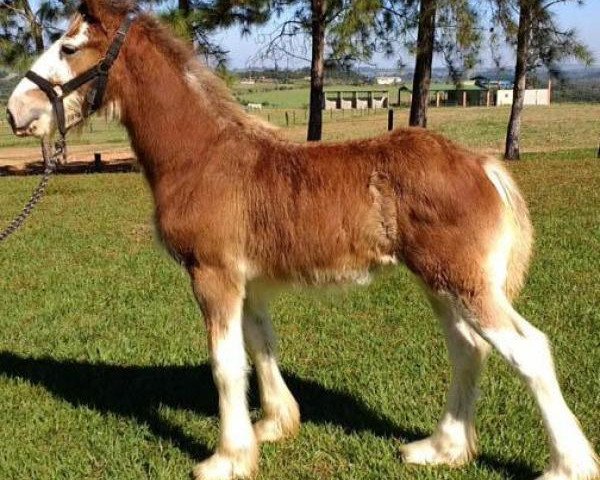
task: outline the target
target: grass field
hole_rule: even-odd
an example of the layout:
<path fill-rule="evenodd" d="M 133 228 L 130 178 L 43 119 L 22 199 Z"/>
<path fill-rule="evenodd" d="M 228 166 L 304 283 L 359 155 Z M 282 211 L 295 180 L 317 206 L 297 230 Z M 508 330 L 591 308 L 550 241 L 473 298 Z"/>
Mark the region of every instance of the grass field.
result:
<path fill-rule="evenodd" d="M 309 101 L 309 86 L 299 86 L 290 88 L 274 89 L 262 89 L 258 86 L 250 91 L 246 88 L 242 88 L 234 89 L 235 96 L 244 103 L 261 103 L 266 107 L 282 109 L 307 109 Z M 328 85 L 324 88 L 325 92 L 346 91 L 377 91 L 388 90 L 390 97 L 390 101 L 397 104 L 398 92 L 398 86 L 372 85 Z"/>
<path fill-rule="evenodd" d="M 141 176 L 133 174 L 54 177 L 47 196 L 24 229 L 0 248 L 0 404 L 0 479 L 182 479 L 215 446 L 218 431 L 216 394 L 208 365 L 204 330 L 184 273 L 155 245 L 150 228 L 151 200 Z M 261 479 L 530 479 L 542 470 L 548 459 L 540 418 L 527 391 L 496 355 L 492 359 L 483 378 L 478 422 L 482 453 L 477 461 L 461 469 L 410 467 L 398 462 L 398 443 L 431 433 L 443 406 L 449 375 L 442 336 L 423 297 L 404 269 L 363 289 L 316 299 L 300 291 L 283 296 L 274 304 L 274 320 L 280 335 L 282 364 L 288 383 L 299 401 L 304 423 L 298 439 L 261 447 Z M 533 152 L 512 169 L 528 198 L 537 235 L 535 256 L 529 280 L 517 307 L 525 316 L 549 334 L 555 348 L 557 366 L 566 397 L 595 446 L 600 450 L 600 253 L 600 164 L 593 151 L 599 108 L 528 111 L 526 143 Z M 455 116 L 432 112 L 432 127 L 471 145 L 494 149 L 501 140 L 497 117 L 477 117 L 468 109 Z M 1 178 L 0 226 L 19 210 L 37 178 Z M 334 133 L 326 128 L 327 138 L 355 135 L 346 124 Z M 298 127 L 284 130 L 292 138 L 304 129 Z M 255 387 L 250 402 L 258 407 Z"/>
<path fill-rule="evenodd" d="M 549 107 L 529 107 L 524 110 L 524 114 L 521 149 L 531 152 L 589 148 L 597 144 L 600 127 L 600 104 L 556 104 Z M 431 108 L 428 115 L 430 128 L 437 130 L 469 146 L 497 152 L 502 150 L 509 113 L 509 107 L 473 108 L 447 107 L 443 108 Z M 387 110 L 373 112 L 349 112 L 335 111 L 332 119 L 330 112 L 324 115 L 324 139 L 335 140 L 374 136 L 385 132 L 387 128 Z M 114 123 L 108 123 L 102 118 L 95 118 L 79 132 L 69 133 L 69 143 L 73 145 L 96 145 L 98 151 L 108 152 L 114 149 L 121 149 L 128 144 L 126 132 Z M 281 127 L 283 135 L 295 141 L 304 141 L 306 137 L 306 110 L 288 109 L 270 109 L 258 114 L 263 118 Z M 11 134 L 5 121 L 0 121 L 0 161 L 15 148 L 38 145 L 38 140 L 18 138 Z M 396 109 L 395 114 L 395 126 L 405 126 L 408 122 L 408 109 Z M 290 126 L 286 128 L 285 112 L 289 116 Z"/>
<path fill-rule="evenodd" d="M 80 145 L 93 144 L 97 144 L 121 146 L 128 144 L 128 139 L 126 131 L 119 125 L 113 122 L 109 122 L 105 119 L 100 117 L 93 117 L 88 124 L 69 134 L 70 143 Z M 32 138 L 20 138 L 13 135 L 7 122 L 0 115 L 0 159 L 2 154 L 2 148 L 28 146 L 35 146 L 39 145 L 39 140 Z M 4 110 L 0 104 L 0 112 Z"/>
<path fill-rule="evenodd" d="M 579 104 L 557 104 L 547 107 L 528 107 L 524 111 L 521 141 L 521 148 L 528 152 L 551 151 L 588 148 L 598 145 L 598 137 L 600 133 L 600 104 L 583 105 Z M 475 108 L 449 107 L 445 108 L 430 108 L 428 112 L 428 127 L 471 147 L 497 152 L 503 151 L 507 123 L 510 111 L 509 107 Z M 324 140 L 344 140 L 352 138 L 373 136 L 385 132 L 387 127 L 387 111 L 374 115 L 358 117 L 347 116 L 343 118 L 337 117 L 332 122 L 325 114 L 324 133 Z M 290 138 L 302 142 L 306 136 L 306 125 L 302 124 L 281 130 Z M 404 126 L 408 125 L 408 109 L 395 110 L 395 126 Z M 282 116 L 276 117 L 274 113 L 271 118 L 283 125 Z M 303 118 L 298 111 L 297 120 Z"/>

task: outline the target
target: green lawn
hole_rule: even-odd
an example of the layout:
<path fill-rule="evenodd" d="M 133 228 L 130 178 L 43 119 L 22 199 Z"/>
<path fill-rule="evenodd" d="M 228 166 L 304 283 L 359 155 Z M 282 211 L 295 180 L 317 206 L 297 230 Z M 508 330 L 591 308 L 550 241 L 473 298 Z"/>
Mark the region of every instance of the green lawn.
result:
<path fill-rule="evenodd" d="M 185 275 L 158 247 L 152 237 L 150 197 L 140 175 L 132 174 L 53 177 L 49 193 L 24 229 L 0 247 L 0 404 L 0 479 L 186 479 L 192 466 L 215 447 L 218 431 L 216 394 L 209 369 L 204 329 Z M 274 304 L 274 320 L 281 337 L 282 365 L 289 383 L 300 404 L 304 422 L 298 439 L 261 448 L 261 479 L 529 479 L 542 470 L 548 458 L 541 422 L 530 396 L 508 368 L 494 355 L 483 379 L 478 421 L 482 453 L 477 461 L 461 469 L 410 467 L 398 462 L 398 443 L 431 433 L 441 412 L 450 376 L 442 336 L 420 292 L 403 269 L 365 289 L 318 298 L 302 293 L 287 294 Z M 598 451 L 600 447 L 600 292 L 598 285 L 600 261 L 600 164 L 591 149 L 527 155 L 523 163 L 512 167 L 529 200 L 537 233 L 535 260 L 518 309 L 552 338 L 564 394 Z M 0 224 L 4 224 L 22 205 L 37 178 L 1 178 Z M 258 406 L 255 388 L 251 405 Z"/>
<path fill-rule="evenodd" d="M 549 107 L 528 107 L 524 110 L 521 145 L 524 151 L 548 151 L 587 148 L 597 145 L 600 128 L 600 104 L 555 104 Z M 433 108 L 428 111 L 428 126 L 471 147 L 490 149 L 496 151 L 502 151 L 510 109 L 506 107 L 475 107 L 471 108 L 453 107 Z M 387 128 L 387 111 L 345 111 L 340 110 L 324 112 L 324 138 L 328 140 L 343 140 L 351 138 L 374 136 L 385 132 Z M 70 145 L 97 145 L 96 151 L 108 152 L 115 148 L 121 149 L 128 144 L 127 135 L 123 128 L 95 115 L 80 131 L 71 132 L 68 137 Z M 307 110 L 289 108 L 263 109 L 258 115 L 283 129 L 282 134 L 295 141 L 304 141 L 306 137 Z M 0 118 L 0 160 L 5 154 L 8 158 L 18 146 L 38 146 L 39 140 L 18 138 L 11 133 L 7 123 Z M 395 109 L 395 126 L 404 126 L 408 124 L 408 108 Z M 290 94 L 283 91 L 277 91 L 273 93 Z"/>
<path fill-rule="evenodd" d="M 127 133 L 120 125 L 115 122 L 110 122 L 100 116 L 94 116 L 85 125 L 80 127 L 69 133 L 69 142 L 72 144 L 84 145 L 95 144 L 109 144 L 128 145 L 128 140 Z M 8 124 L 0 114 L 0 148 L 5 147 L 35 146 L 39 145 L 39 140 L 32 138 L 21 138 L 13 135 Z M 0 104 L 0 112 L 5 111 Z M 0 157 L 2 153 L 0 150 Z"/>
<path fill-rule="evenodd" d="M 524 108 L 521 141 L 522 151 L 554 151 L 597 147 L 600 128 L 600 104 L 555 104 L 550 106 L 528 107 Z M 453 107 L 432 108 L 428 109 L 428 127 L 470 147 L 489 150 L 498 152 L 503 151 L 507 124 L 510 113 L 510 107 L 475 107 L 471 108 Z M 323 131 L 325 140 L 343 140 L 360 137 L 370 137 L 385 132 L 387 127 L 387 112 L 381 110 L 374 114 L 360 116 L 359 112 L 345 112 L 343 117 L 340 110 L 335 112 L 332 121 L 326 113 Z M 296 140 L 304 140 L 306 136 L 306 124 L 283 129 L 284 134 Z M 404 126 L 408 125 L 408 109 L 395 109 L 395 126 Z M 270 118 L 281 125 L 283 116 L 273 111 Z M 303 118 L 298 111 L 296 120 Z M 269 113 L 263 112 L 263 117 Z"/>
<path fill-rule="evenodd" d="M 308 83 L 292 85 L 263 84 L 258 83 L 254 85 L 245 85 L 237 84 L 232 87 L 235 96 L 243 103 L 262 103 L 264 107 L 280 109 L 308 109 L 310 90 Z M 338 84 L 324 86 L 327 98 L 335 98 L 335 91 L 374 91 L 378 94 L 382 91 L 388 91 L 391 104 L 397 104 L 399 88 L 405 87 L 412 88 L 412 86 L 403 84 L 393 85 L 352 85 Z M 435 90 L 454 90 L 456 86 L 450 83 L 435 83 L 431 85 L 432 91 L 431 100 L 435 101 Z M 409 100 L 409 92 L 402 92 L 402 102 L 406 107 Z M 474 90 L 479 88 L 473 85 L 467 85 L 459 88 L 467 90 Z M 351 98 L 347 93 L 344 98 Z"/>
<path fill-rule="evenodd" d="M 244 103 L 261 103 L 266 107 L 280 109 L 308 109 L 310 90 L 308 86 L 298 86 L 290 88 L 282 87 L 278 89 L 273 88 L 269 89 L 262 88 L 258 85 L 254 88 L 238 88 L 233 90 L 237 98 Z M 399 86 L 377 85 L 327 85 L 324 89 L 327 95 L 327 92 L 344 91 L 375 91 L 379 92 L 385 90 L 389 92 L 391 102 L 396 104 L 398 96 L 398 90 Z M 329 97 L 333 98 L 333 93 L 327 96 Z M 409 95 L 405 93 L 407 99 Z"/>

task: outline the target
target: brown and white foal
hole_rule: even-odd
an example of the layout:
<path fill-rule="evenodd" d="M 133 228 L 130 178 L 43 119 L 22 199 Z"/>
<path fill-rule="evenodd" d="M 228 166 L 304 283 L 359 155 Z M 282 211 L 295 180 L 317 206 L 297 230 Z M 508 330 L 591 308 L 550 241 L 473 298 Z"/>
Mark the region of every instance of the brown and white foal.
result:
<path fill-rule="evenodd" d="M 598 459 L 561 395 L 547 338 L 514 310 L 510 302 L 521 287 L 530 255 L 532 232 L 526 205 L 511 177 L 497 161 L 468 151 L 435 134 L 420 129 L 401 129 L 374 139 L 333 144 L 300 145 L 281 139 L 273 129 L 244 114 L 217 78 L 197 64 L 189 48 L 178 41 L 152 17 L 141 13 L 134 21 L 110 75 L 105 103 L 119 112 L 154 196 L 157 229 L 167 250 L 186 267 L 206 323 L 214 377 L 219 395 L 221 431 L 216 453 L 193 470 L 197 479 L 250 478 L 258 469 L 258 443 L 296 435 L 300 421 L 299 409 L 277 366 L 275 338 L 267 310 L 271 293 L 287 284 L 317 285 L 367 281 L 378 266 L 404 263 L 420 279 L 444 330 L 454 372 L 445 410 L 436 431 L 428 438 L 401 447 L 405 462 L 424 464 L 462 464 L 475 456 L 474 404 L 477 380 L 492 345 L 522 375 L 539 405 L 550 441 L 551 462 L 543 480 L 590 479 L 598 477 Z M 87 0 L 67 31 L 34 65 L 34 71 L 51 82 L 64 83 L 100 60 L 122 19 L 132 5 L 108 0 Z M 16 134 L 42 136 L 51 134 L 56 126 L 48 99 L 26 78 L 16 88 L 8 103 Z M 247 348 L 257 371 L 264 417 L 252 426 L 247 406 Z M 87 109 L 84 86 L 66 100 L 67 116 L 80 117 Z"/>

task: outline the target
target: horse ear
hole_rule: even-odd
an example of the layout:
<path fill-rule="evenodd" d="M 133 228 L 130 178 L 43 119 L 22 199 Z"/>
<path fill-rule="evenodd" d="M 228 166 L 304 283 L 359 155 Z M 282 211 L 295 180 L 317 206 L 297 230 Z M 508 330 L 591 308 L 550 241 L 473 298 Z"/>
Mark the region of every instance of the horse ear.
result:
<path fill-rule="evenodd" d="M 84 17 L 87 20 L 91 22 L 100 22 L 102 17 L 103 9 L 101 5 L 100 6 L 101 0 L 82 0 L 80 4 L 79 11 Z"/>
<path fill-rule="evenodd" d="M 85 16 L 89 17 L 90 22 L 100 24 L 108 31 L 118 27 L 122 16 L 123 12 L 129 10 L 132 2 L 125 0 L 82 0 L 80 7 L 80 12 Z"/>

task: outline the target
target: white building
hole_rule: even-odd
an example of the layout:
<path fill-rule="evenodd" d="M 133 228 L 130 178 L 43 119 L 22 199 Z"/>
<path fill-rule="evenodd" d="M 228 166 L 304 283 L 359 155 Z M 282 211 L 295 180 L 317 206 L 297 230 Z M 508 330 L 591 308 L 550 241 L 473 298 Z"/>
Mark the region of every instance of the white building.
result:
<path fill-rule="evenodd" d="M 391 76 L 387 77 L 376 77 L 376 83 L 379 85 L 392 85 L 402 83 L 402 78 L 400 77 Z"/>
<path fill-rule="evenodd" d="M 524 105 L 550 105 L 550 89 L 525 89 Z M 508 105 L 512 105 L 513 101 L 513 90 L 497 90 L 497 106 Z"/>

